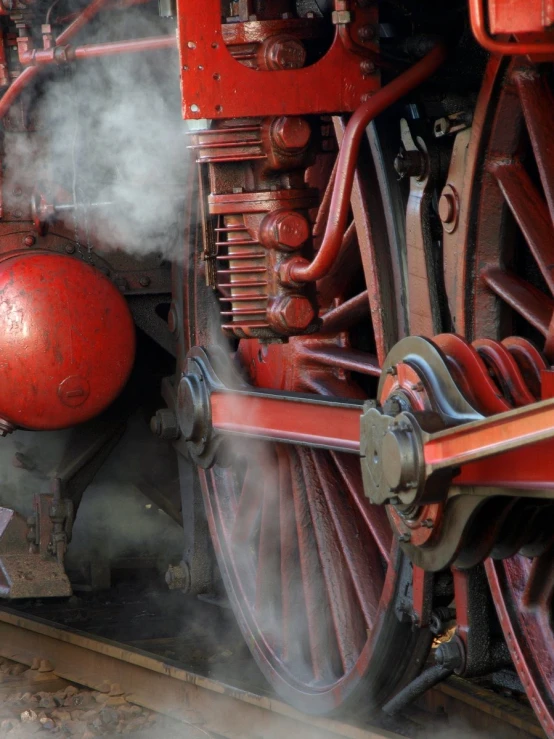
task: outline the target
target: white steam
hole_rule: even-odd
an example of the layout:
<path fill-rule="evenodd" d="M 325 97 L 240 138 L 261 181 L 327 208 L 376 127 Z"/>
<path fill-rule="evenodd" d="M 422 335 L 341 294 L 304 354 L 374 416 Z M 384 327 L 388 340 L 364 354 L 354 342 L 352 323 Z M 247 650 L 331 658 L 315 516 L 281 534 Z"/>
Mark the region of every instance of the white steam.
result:
<path fill-rule="evenodd" d="M 117 248 L 136 255 L 159 253 L 170 259 L 179 259 L 182 248 L 179 232 L 180 216 L 183 211 L 188 171 L 186 126 L 181 117 L 178 56 L 175 48 L 153 52 L 126 54 L 76 62 L 69 65 L 42 70 L 32 108 L 32 118 L 36 123 L 36 132 L 11 137 L 6 149 L 8 177 L 43 194 L 49 201 L 77 207 L 56 214 L 82 246 Z M 175 34 L 174 20 L 159 19 L 154 8 L 104 12 L 95 24 L 84 29 L 75 44 Z"/>

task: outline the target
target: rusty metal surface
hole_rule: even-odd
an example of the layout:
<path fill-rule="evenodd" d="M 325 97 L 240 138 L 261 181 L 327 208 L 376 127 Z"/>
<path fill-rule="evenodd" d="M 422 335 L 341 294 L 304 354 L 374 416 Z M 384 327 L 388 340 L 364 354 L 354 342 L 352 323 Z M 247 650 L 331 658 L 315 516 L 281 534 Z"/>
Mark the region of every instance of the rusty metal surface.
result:
<path fill-rule="evenodd" d="M 21 663 L 31 665 L 37 658 L 49 661 L 56 676 L 95 689 L 109 681 L 119 684 L 128 701 L 192 725 L 200 725 L 203 729 L 231 739 L 243 739 L 262 735 L 268 739 L 280 738 L 286 735 L 317 739 L 336 737 L 352 739 L 396 739 L 397 735 L 382 729 L 361 728 L 329 719 L 309 717 L 272 698 L 238 689 L 212 679 L 195 674 L 161 659 L 121 645 L 70 630 L 63 630 L 45 621 L 23 617 L 13 611 L 3 608 L 0 612 L 0 655 Z"/>

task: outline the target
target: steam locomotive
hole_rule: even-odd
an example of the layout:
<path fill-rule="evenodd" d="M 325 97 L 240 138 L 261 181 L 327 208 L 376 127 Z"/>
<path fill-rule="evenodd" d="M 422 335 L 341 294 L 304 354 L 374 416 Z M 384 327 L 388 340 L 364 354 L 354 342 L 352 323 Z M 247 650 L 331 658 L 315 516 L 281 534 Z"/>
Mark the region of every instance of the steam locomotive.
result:
<path fill-rule="evenodd" d="M 398 711 L 410 698 L 454 673 L 468 677 L 514 671 L 548 736 L 554 736 L 553 524 L 554 520 L 554 311 L 553 8 L 543 0 L 422 0 L 113 0 L 1 0 L 0 115 L 2 122 L 2 183 L 0 211 L 0 433 L 8 439 L 35 430 L 38 444 L 60 429 L 70 429 L 53 464 L 50 493 L 37 495 L 28 516 L 13 506 L 0 509 L 1 593 L 7 599 L 70 595 L 64 560 L 83 493 L 137 412 L 150 419 L 149 458 L 178 460 L 181 484 L 158 463 L 146 491 L 163 510 L 174 510 L 183 527 L 183 557 L 166 572 L 168 585 L 199 596 L 223 589 L 255 659 L 273 688 L 295 707 L 316 714 Z"/>

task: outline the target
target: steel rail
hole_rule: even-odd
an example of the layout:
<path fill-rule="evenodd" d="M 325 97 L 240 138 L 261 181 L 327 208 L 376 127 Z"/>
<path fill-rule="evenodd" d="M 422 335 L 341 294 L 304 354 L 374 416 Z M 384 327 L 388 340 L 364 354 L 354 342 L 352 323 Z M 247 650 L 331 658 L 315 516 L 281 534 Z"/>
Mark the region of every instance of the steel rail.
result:
<path fill-rule="evenodd" d="M 264 736 L 270 739 L 285 736 L 284 731 L 291 731 L 290 737 L 300 736 L 304 739 L 324 739 L 334 737 L 346 737 L 350 739 L 400 739 L 399 735 L 382 729 L 353 726 L 339 721 L 306 716 L 275 699 L 236 688 L 177 667 L 160 658 L 132 648 L 73 630 L 61 629 L 51 622 L 21 614 L 9 608 L 1 608 L 0 613 L 0 657 L 28 665 L 47 659 L 53 669 L 42 673 L 41 683 L 35 683 L 35 689 L 50 691 L 64 687 L 68 682 L 94 689 L 112 681 L 117 682 L 130 702 L 200 729 L 234 739 Z M 530 708 L 480 685 L 476 685 L 461 678 L 454 677 L 425 694 L 421 707 L 429 712 L 429 719 L 439 711 L 442 715 L 470 716 L 473 726 L 476 712 L 480 713 L 479 728 L 498 728 L 498 721 L 531 737 L 544 738 L 544 733 Z M 408 715 L 418 727 L 424 719 L 420 709 L 412 716 L 409 710 Z M 15 685 L 10 682 L 6 686 L 12 693 Z"/>
<path fill-rule="evenodd" d="M 55 676 L 94 689 L 106 683 L 107 678 L 120 686 L 127 700 L 157 713 L 230 739 L 248 739 L 262 736 L 266 739 L 281 739 L 286 736 L 308 739 L 331 739 L 341 737 L 348 739 L 400 739 L 400 735 L 382 729 L 359 727 L 334 720 L 305 715 L 272 697 L 256 694 L 189 671 L 165 659 L 113 642 L 70 629 L 62 629 L 52 623 L 5 608 L 0 611 L 0 656 L 29 666 L 37 659 L 50 661 Z"/>

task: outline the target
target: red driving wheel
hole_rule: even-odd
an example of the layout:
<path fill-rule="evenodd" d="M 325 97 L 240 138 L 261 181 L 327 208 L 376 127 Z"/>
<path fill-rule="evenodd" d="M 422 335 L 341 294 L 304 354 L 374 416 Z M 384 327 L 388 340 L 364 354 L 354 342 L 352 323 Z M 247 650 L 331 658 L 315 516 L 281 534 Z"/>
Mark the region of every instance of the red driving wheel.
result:
<path fill-rule="evenodd" d="M 351 713 L 380 705 L 420 670 L 430 643 L 428 631 L 414 630 L 406 600 L 409 596 L 411 566 L 398 549 L 384 507 L 370 506 L 363 491 L 359 461 L 354 455 L 253 440 L 234 444 L 232 465 L 199 471 L 212 539 L 228 596 L 249 647 L 267 679 L 279 694 L 302 711 L 323 714 L 347 708 Z M 374 397 L 379 363 L 404 330 L 401 308 L 396 310 L 397 285 L 402 278 L 397 246 L 402 240 L 401 224 L 387 223 L 384 215 L 402 211 L 402 205 L 388 201 L 397 181 L 386 174 L 379 138 L 374 128 L 367 147 L 364 171 L 357 175 L 352 202 L 352 216 L 335 270 L 316 286 L 323 324 L 319 333 L 289 339 L 288 343 L 263 345 L 254 339 L 241 340 L 234 348 L 234 361 L 249 382 L 259 387 L 355 398 Z M 192 345 L 221 345 L 219 309 L 212 291 L 204 286 L 204 262 L 197 242 L 189 253 L 192 264 L 185 300 Z M 328 154 L 308 171 L 308 181 L 320 189 L 322 206 L 313 221 L 325 220 L 325 188 L 335 157 Z M 387 299 L 391 310 L 382 310 Z M 372 199 L 365 197 L 371 187 Z"/>
<path fill-rule="evenodd" d="M 554 310 L 554 251 L 554 161 L 552 157 L 552 121 L 554 101 L 550 80 L 551 65 L 535 65 L 521 58 L 510 61 L 491 59 L 477 104 L 463 181 L 456 182 L 461 198 L 459 231 L 445 241 L 446 283 L 455 330 L 470 340 L 480 339 L 475 345 L 493 377 L 497 376 L 494 357 L 487 339 L 502 340 L 512 335 L 529 338 L 551 362 L 554 358 L 551 321 Z M 554 666 L 553 589 L 554 551 L 545 538 L 539 545 L 503 559 L 487 559 L 486 569 L 497 613 L 517 671 L 528 696 L 548 736 L 554 735 Z M 519 364 L 530 394 L 527 400 L 511 382 L 499 389 L 510 399 L 510 405 L 518 405 L 540 396 L 540 373 L 533 367 L 548 366 L 544 359 L 529 356 L 513 339 L 503 342 Z"/>

